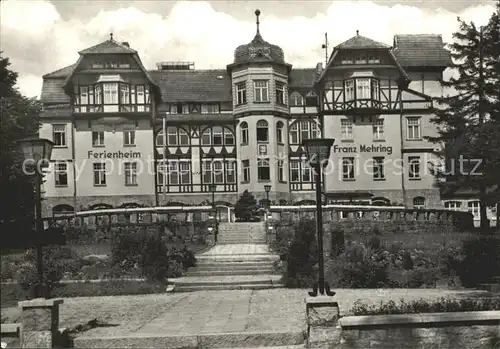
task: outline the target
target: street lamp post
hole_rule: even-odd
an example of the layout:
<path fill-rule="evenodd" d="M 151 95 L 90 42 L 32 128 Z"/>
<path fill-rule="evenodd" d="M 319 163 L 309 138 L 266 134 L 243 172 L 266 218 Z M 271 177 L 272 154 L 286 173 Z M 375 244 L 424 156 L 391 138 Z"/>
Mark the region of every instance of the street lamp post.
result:
<path fill-rule="evenodd" d="M 53 143 L 49 140 L 40 138 L 26 138 L 18 141 L 24 156 L 23 170 L 26 175 L 35 175 L 35 191 L 36 195 L 35 200 L 36 228 L 36 239 L 37 265 L 38 283 L 35 289 L 36 298 L 37 297 L 45 298 L 44 297 L 48 296 L 44 286 L 43 267 L 43 238 L 44 228 L 41 209 L 41 188 L 43 175 L 42 168 L 47 168 L 51 157 Z"/>
<path fill-rule="evenodd" d="M 218 227 L 218 220 L 216 207 L 215 202 L 215 194 L 217 187 L 215 184 L 211 184 L 209 187 L 209 189 L 212 195 L 212 203 L 211 203 L 213 210 L 214 208 L 213 217 L 213 221 L 215 224 L 215 228 L 214 239 L 215 243 L 217 243 Z"/>
<path fill-rule="evenodd" d="M 327 282 L 325 282 L 324 267 L 323 237 L 322 210 L 322 191 L 321 187 L 322 175 L 322 168 L 328 164 L 331 148 L 335 140 L 333 139 L 308 139 L 303 141 L 303 146 L 306 152 L 310 166 L 315 169 L 316 179 L 316 203 L 317 225 L 318 259 L 319 269 L 318 282 L 313 285 L 313 291 L 308 293 L 315 298 L 318 294 L 318 287 L 320 295 L 334 296 L 335 292 L 331 291 Z"/>
<path fill-rule="evenodd" d="M 269 195 L 271 189 L 271 185 L 264 185 L 264 187 L 266 194 L 266 207 L 268 210 L 270 206 Z"/>

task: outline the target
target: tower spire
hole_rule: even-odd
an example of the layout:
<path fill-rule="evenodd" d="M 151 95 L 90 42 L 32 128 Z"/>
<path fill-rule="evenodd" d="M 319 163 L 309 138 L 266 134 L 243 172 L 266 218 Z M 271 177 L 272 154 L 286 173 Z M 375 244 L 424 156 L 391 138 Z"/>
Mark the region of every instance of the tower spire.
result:
<path fill-rule="evenodd" d="M 113 34 L 111 31 L 110 36 L 110 40 L 113 41 Z"/>
<path fill-rule="evenodd" d="M 259 25 L 260 27 L 259 17 L 261 13 L 259 9 L 256 9 L 255 13 L 256 17 L 256 24 L 257 32 L 256 30 L 257 35 L 260 35 L 260 30 Z"/>

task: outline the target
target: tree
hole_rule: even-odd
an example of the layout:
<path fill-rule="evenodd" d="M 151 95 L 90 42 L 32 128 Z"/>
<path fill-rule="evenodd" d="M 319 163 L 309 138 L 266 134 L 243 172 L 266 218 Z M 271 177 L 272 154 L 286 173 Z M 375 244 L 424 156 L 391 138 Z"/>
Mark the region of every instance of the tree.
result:
<path fill-rule="evenodd" d="M 9 235 L 9 239 L 17 235 L 12 235 L 13 231 L 18 232 L 22 230 L 31 229 L 31 223 L 33 222 L 34 190 L 32 179 L 24 174 L 21 166 L 23 159 L 16 141 L 26 137 L 36 136 L 39 128 L 39 114 L 41 110 L 40 104 L 37 100 L 24 98 L 15 87 L 17 80 L 17 73 L 9 69 L 10 63 L 8 58 L 2 57 L 0 51 L 0 116 L 1 120 L 0 131 L 0 193 L 0 222 L 3 226 L 2 232 Z M 7 237 L 2 235 L 2 240 Z"/>
<path fill-rule="evenodd" d="M 435 174 L 444 181 L 438 181 L 443 190 L 452 192 L 465 186 L 479 191 L 481 226 L 485 230 L 488 226 L 486 210 L 494 195 L 494 189 L 498 184 L 498 161 L 500 150 L 494 146 L 500 135 L 496 126 L 499 120 L 498 116 L 500 91 L 498 87 L 498 45 L 493 42 L 499 35 L 494 33 L 498 20 L 498 10 L 486 27 L 477 28 L 473 22 L 469 24 L 459 19 L 459 30 L 453 35 L 455 42 L 450 46 L 453 63 L 449 66 L 458 73 L 458 77 L 452 77 L 447 81 L 441 80 L 441 85 L 454 91 L 451 96 L 437 98 L 440 108 L 435 108 L 435 115 L 432 120 L 438 127 L 438 136 L 427 138 L 435 143 L 444 144 L 444 148 L 440 155 L 446 162 L 445 171 L 439 171 Z"/>
<path fill-rule="evenodd" d="M 251 221 L 258 216 L 258 206 L 255 197 L 246 189 L 242 194 L 235 206 L 235 215 L 238 220 L 243 221 L 247 221 L 245 222 Z"/>

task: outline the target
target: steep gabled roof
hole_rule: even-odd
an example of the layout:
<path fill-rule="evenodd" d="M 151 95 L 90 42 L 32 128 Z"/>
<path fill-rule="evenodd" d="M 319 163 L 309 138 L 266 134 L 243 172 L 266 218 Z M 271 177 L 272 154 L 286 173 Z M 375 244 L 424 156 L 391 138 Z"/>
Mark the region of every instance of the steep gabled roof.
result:
<path fill-rule="evenodd" d="M 435 34 L 406 34 L 402 35 L 394 35 L 394 47 L 392 51 L 402 66 L 407 67 L 447 67 L 451 62 L 450 52 L 446 50 L 441 35 Z"/>
<path fill-rule="evenodd" d="M 292 70 L 290 73 L 289 80 L 289 89 L 312 89 L 316 76 L 316 69 L 312 68 L 297 68 Z"/>
<path fill-rule="evenodd" d="M 66 78 L 71 72 L 74 69 L 75 65 L 75 64 L 73 64 L 57 70 L 53 72 L 43 75 L 43 78 Z"/>
<path fill-rule="evenodd" d="M 123 44 L 111 39 L 110 39 L 91 47 L 83 50 L 79 52 L 80 55 L 95 54 L 133 54 L 138 52 Z"/>
<path fill-rule="evenodd" d="M 390 46 L 376 41 L 358 34 L 344 42 L 336 46 L 335 49 L 374 49 L 372 48 L 379 49 L 390 48 Z"/>

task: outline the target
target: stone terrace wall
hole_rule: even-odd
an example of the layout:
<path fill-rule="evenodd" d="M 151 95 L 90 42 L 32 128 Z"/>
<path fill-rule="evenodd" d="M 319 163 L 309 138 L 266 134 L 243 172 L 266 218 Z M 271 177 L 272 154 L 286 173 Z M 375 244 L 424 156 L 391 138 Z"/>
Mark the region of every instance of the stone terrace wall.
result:
<path fill-rule="evenodd" d="M 340 327 L 311 328 L 309 332 L 309 339 L 310 348 L 366 349 L 377 348 L 389 349 L 394 348 L 419 349 L 500 349 L 500 311 L 479 312 L 391 315 L 343 317 L 339 321 Z"/>

